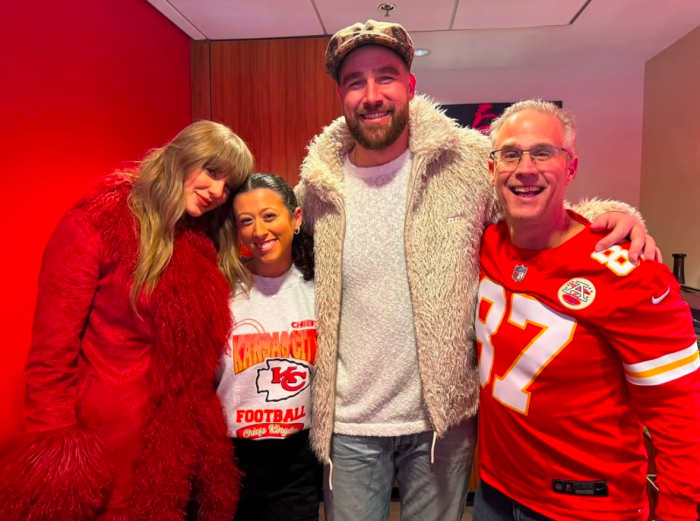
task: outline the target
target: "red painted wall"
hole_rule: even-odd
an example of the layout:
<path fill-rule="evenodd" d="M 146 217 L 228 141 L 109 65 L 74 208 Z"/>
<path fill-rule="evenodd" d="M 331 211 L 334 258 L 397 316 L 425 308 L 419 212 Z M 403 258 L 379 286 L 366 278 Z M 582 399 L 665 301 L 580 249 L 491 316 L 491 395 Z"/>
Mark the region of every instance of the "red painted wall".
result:
<path fill-rule="evenodd" d="M 6 2 L 0 22 L 0 37 L 2 81 L 0 85 L 0 210 L 2 296 L 0 303 L 0 444 L 16 433 L 20 425 L 23 388 L 23 367 L 29 347 L 37 278 L 43 249 L 60 216 L 95 184 L 99 177 L 140 159 L 149 148 L 161 145 L 190 122 L 191 107 L 189 38 L 144 0 L 95 1 L 67 0 L 60 2 Z"/>

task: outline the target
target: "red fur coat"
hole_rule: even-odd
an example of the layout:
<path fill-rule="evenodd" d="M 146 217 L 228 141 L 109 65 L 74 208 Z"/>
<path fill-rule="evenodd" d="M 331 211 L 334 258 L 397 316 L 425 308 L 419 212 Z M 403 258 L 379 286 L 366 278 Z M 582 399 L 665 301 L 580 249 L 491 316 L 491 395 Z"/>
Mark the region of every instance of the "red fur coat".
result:
<path fill-rule="evenodd" d="M 177 229 L 173 255 L 150 298 L 139 301 L 139 317 L 133 310 L 128 298 L 138 248 L 136 223 L 126 204 L 131 184 L 123 179 L 110 179 L 97 193 L 81 202 L 63 218 L 50 241 L 43 260 L 27 378 L 25 435 L 0 458 L 0 518 L 4 521 L 181 521 L 192 487 L 200 504 L 199 520 L 230 521 L 237 501 L 239 476 L 233 462 L 233 452 L 214 385 L 214 374 L 230 329 L 229 284 L 218 269 L 214 246 L 202 229 L 189 219 Z"/>

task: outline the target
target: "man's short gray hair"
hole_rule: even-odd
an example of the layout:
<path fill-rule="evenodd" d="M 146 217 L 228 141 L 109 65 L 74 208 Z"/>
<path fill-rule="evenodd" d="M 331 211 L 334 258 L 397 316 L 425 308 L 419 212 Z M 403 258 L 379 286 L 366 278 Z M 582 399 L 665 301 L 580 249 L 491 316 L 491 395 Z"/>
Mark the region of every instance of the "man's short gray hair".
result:
<path fill-rule="evenodd" d="M 564 147 L 575 154 L 576 125 L 573 115 L 567 111 L 553 103 L 539 99 L 529 99 L 514 103 L 508 107 L 497 119 L 493 120 L 490 126 L 490 136 L 492 145 L 495 145 L 499 133 L 503 125 L 508 118 L 513 115 L 524 110 L 532 110 L 551 115 L 557 118 L 561 123 L 563 130 Z"/>

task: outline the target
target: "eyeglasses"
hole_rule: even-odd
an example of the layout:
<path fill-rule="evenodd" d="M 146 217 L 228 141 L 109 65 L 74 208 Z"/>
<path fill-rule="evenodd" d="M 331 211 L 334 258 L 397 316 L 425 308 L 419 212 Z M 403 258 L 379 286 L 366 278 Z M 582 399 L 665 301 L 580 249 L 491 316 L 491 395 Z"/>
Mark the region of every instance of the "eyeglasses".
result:
<path fill-rule="evenodd" d="M 558 153 L 563 152 L 567 154 L 571 158 L 571 153 L 564 148 L 546 144 L 535 146 L 529 149 L 522 149 L 514 147 L 506 147 L 496 150 L 490 152 L 490 158 L 499 165 L 500 169 L 504 171 L 514 170 L 519 164 L 524 154 L 528 153 L 536 166 L 544 166 L 549 162 L 553 160 Z"/>

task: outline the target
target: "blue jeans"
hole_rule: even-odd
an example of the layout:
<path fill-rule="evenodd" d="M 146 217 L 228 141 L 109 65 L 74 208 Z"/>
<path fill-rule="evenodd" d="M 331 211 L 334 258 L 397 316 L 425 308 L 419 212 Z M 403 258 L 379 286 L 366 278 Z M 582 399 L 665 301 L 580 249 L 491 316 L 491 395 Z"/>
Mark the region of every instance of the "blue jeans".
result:
<path fill-rule="evenodd" d="M 475 419 L 470 419 L 452 428 L 443 437 L 436 439 L 434 463 L 430 463 L 433 432 L 428 432 L 392 437 L 353 436 L 338 434 L 333 435 L 331 452 L 332 466 L 332 491 L 329 487 L 329 466 L 325 466 L 324 496 L 327 521 L 385 521 L 388 515 L 392 489 L 394 481 L 398 481 L 401 505 L 401 521 L 459 521 L 464 513 L 475 438 Z"/>
<path fill-rule="evenodd" d="M 473 521 L 552 521 L 551 519 L 532 510 L 505 495 L 495 488 L 480 480 L 480 482 L 475 495 L 473 513 Z"/>

